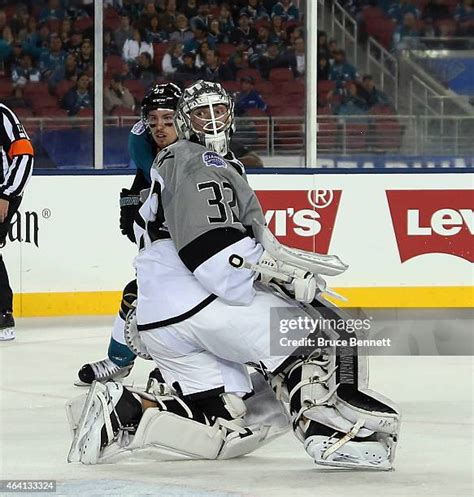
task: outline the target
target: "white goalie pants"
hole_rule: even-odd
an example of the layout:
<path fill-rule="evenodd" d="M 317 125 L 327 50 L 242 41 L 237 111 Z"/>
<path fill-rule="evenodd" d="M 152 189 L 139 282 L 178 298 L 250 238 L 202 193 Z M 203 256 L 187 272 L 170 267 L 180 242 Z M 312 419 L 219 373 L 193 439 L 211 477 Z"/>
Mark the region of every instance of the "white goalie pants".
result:
<path fill-rule="evenodd" d="M 178 383 L 183 395 L 191 396 L 223 387 L 225 392 L 245 394 L 251 392 L 251 382 L 245 363 L 263 363 L 268 370 L 275 370 L 288 356 L 272 356 L 270 344 L 272 339 L 277 340 L 278 330 L 270 330 L 270 312 L 272 308 L 291 307 L 288 302 L 269 292 L 258 290 L 250 306 L 232 306 L 219 299 L 217 299 L 193 316 L 176 324 L 140 332 L 141 337 L 149 353 L 159 367 L 168 386 Z"/>

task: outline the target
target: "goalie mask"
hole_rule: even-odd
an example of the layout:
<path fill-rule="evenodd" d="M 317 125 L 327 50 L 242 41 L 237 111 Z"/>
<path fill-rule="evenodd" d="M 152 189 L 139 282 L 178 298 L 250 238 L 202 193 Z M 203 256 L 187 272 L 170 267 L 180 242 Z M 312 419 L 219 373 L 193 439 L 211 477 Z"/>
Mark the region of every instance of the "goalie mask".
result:
<path fill-rule="evenodd" d="M 153 126 L 150 122 L 149 115 L 152 110 L 169 110 L 174 112 L 176 110 L 179 99 L 182 94 L 182 90 L 176 85 L 172 83 L 165 83 L 163 84 L 157 84 L 152 87 L 142 100 L 141 109 L 141 117 L 142 121 L 148 129 Z"/>
<path fill-rule="evenodd" d="M 231 136 L 235 129 L 234 118 L 234 103 L 232 98 L 222 86 L 218 83 L 199 80 L 184 91 L 178 103 L 175 116 L 175 125 L 179 139 L 194 140 L 223 156 L 229 152 L 229 144 Z"/>

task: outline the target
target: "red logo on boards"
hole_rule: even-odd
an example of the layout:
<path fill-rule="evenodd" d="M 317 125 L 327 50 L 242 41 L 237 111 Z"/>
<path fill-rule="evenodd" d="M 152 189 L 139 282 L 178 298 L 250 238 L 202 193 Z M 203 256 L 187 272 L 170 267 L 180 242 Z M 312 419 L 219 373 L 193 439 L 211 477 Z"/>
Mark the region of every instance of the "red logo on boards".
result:
<path fill-rule="evenodd" d="M 432 253 L 443 253 L 453 255 L 464 259 L 470 262 L 474 262 L 474 239 L 473 235 L 474 205 L 474 190 L 393 190 L 386 192 L 401 261 L 404 262 L 418 255 Z"/>
<path fill-rule="evenodd" d="M 263 209 L 268 226 L 281 243 L 293 247 L 324 254 L 328 253 L 330 243 L 341 195 L 341 190 L 277 190 L 256 192 Z"/>

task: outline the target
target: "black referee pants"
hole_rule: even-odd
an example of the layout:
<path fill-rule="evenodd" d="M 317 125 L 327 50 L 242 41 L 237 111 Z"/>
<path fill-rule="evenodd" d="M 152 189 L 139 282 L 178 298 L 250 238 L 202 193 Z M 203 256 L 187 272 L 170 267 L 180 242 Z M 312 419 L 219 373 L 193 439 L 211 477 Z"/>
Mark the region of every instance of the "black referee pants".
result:
<path fill-rule="evenodd" d="M 13 308 L 13 294 L 10 285 L 7 271 L 1 253 L 0 254 L 0 312 L 4 312 L 7 311 L 12 312 Z M 14 197 L 10 199 L 7 217 L 5 219 L 0 225 L 0 244 L 1 248 L 5 244 L 12 217 L 18 209 L 22 199 L 22 197 Z"/>

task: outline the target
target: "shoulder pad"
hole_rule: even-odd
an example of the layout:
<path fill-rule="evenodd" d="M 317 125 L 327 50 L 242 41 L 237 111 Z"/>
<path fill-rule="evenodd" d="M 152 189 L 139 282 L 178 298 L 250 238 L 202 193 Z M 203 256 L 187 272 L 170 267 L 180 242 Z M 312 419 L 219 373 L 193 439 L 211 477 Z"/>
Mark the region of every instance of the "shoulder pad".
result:
<path fill-rule="evenodd" d="M 139 135 L 143 134 L 146 130 L 146 128 L 142 121 L 141 120 L 137 122 L 136 122 L 132 128 L 131 131 L 132 134 Z"/>

